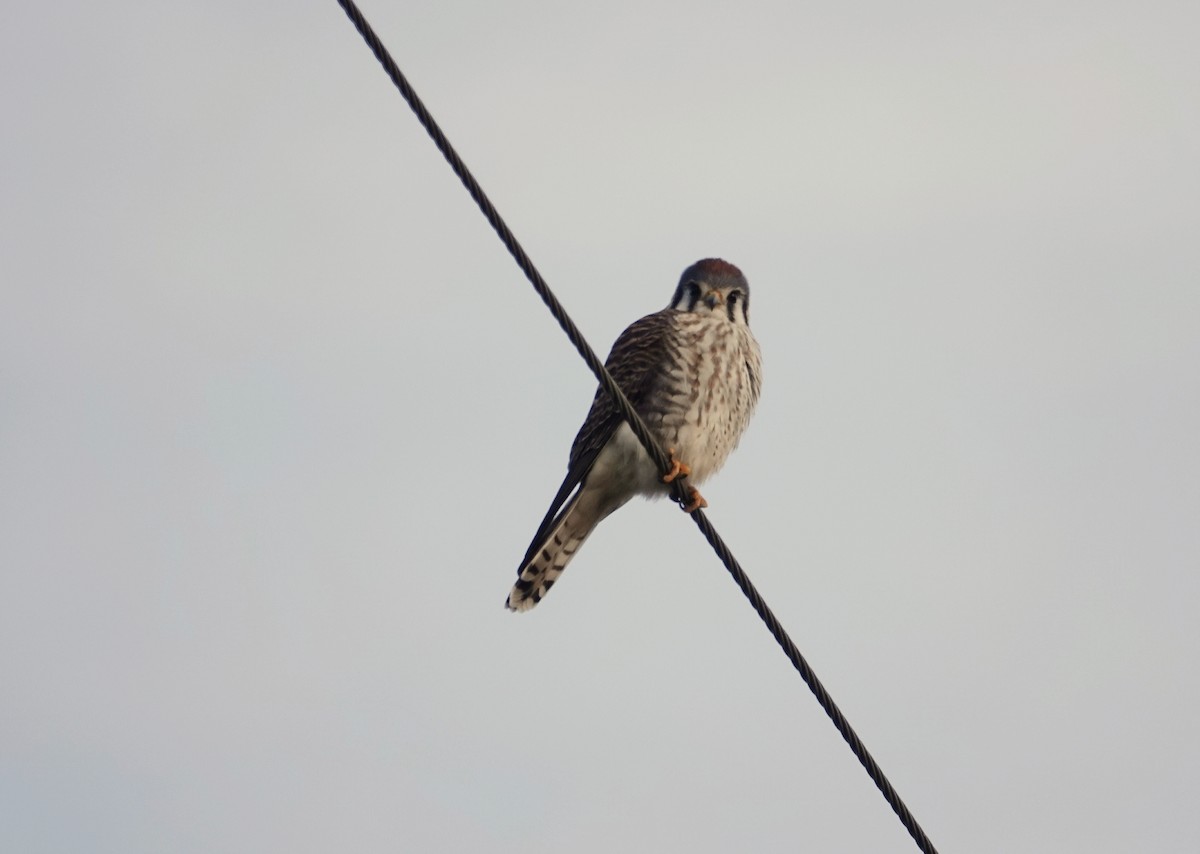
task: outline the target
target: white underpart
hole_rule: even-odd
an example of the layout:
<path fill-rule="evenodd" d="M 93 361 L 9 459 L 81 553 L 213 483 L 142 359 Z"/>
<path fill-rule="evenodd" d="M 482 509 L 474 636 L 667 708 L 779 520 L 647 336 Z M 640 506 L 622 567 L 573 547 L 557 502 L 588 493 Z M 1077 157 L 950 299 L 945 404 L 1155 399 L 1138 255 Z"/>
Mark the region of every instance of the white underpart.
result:
<path fill-rule="evenodd" d="M 702 484 L 722 467 L 738 443 L 748 424 L 758 397 L 758 379 L 752 379 L 747 367 L 748 362 L 755 377 L 761 377 L 761 355 L 757 344 L 744 322 L 730 322 L 721 308 L 712 312 L 692 312 L 679 315 L 680 336 L 689 342 L 684 349 L 685 358 L 671 369 L 671 385 L 679 390 L 674 399 L 679 411 L 668 414 L 656 431 L 664 444 L 675 449 L 676 457 L 691 466 L 690 485 Z"/>

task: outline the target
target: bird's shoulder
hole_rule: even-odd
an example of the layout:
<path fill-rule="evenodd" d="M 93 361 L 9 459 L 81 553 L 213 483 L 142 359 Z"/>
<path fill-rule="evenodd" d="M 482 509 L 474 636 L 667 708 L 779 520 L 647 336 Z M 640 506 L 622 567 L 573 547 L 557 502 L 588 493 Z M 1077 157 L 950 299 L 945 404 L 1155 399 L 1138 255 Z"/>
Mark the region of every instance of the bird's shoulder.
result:
<path fill-rule="evenodd" d="M 645 316 L 631 324 L 619 335 L 612 347 L 605 365 L 629 396 L 637 389 L 625 389 L 624 379 L 643 379 L 644 375 L 662 366 L 662 358 L 669 350 L 674 338 L 680 311 L 668 308 Z"/>

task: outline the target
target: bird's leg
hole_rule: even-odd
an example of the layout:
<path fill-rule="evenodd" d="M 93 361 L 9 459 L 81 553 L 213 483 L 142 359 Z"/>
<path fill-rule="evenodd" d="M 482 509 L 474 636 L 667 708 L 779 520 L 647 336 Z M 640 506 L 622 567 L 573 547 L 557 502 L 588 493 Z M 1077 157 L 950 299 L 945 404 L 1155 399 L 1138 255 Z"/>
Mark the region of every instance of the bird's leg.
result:
<path fill-rule="evenodd" d="M 674 448 L 669 448 L 668 453 L 671 465 L 671 470 L 662 476 L 662 482 L 670 484 L 680 477 L 687 477 L 691 472 L 690 466 L 676 458 Z"/>
<path fill-rule="evenodd" d="M 668 453 L 671 465 L 671 470 L 662 476 L 663 482 L 669 484 L 682 477 L 686 477 L 691 474 L 691 469 L 687 464 L 676 458 L 674 448 L 669 448 Z M 692 513 L 699 509 L 709 506 L 696 487 L 689 487 L 687 491 L 689 499 L 687 504 L 680 504 L 686 513 Z"/>
<path fill-rule="evenodd" d="M 707 502 L 700 493 L 696 487 L 689 487 L 688 493 L 690 498 L 689 503 L 681 507 L 686 513 L 693 513 L 697 510 L 708 506 Z"/>

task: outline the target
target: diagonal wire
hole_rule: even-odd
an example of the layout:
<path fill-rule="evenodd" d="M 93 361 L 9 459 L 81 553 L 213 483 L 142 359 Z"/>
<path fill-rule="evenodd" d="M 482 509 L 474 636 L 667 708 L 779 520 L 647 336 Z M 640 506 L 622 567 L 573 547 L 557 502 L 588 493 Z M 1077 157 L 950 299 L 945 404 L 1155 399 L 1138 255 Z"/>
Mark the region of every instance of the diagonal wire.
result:
<path fill-rule="evenodd" d="M 563 330 L 616 406 L 659 470 L 665 473 L 671 469 L 670 460 L 567 313 L 390 55 L 353 0 L 337 0 L 406 101 Z M 809 688 L 922 852 L 936 854 L 936 849 L 814 672 L 702 510 L 696 510 L 691 516 L 702 533 Z M 682 504 L 690 500 L 682 480 L 676 478 L 674 498 Z"/>

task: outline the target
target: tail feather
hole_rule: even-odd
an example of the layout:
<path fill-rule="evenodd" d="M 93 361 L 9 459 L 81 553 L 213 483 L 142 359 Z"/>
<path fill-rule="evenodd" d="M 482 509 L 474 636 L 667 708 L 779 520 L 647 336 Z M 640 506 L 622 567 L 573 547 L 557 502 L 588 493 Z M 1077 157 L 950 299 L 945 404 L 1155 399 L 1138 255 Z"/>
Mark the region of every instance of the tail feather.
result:
<path fill-rule="evenodd" d="M 571 559 L 602 517 L 596 513 L 591 501 L 580 501 L 586 492 L 581 488 L 570 500 L 559 516 L 559 520 L 548 533 L 544 541 L 531 548 L 530 555 L 506 601 L 506 607 L 514 611 L 526 611 L 536 606 L 552 587 Z"/>

